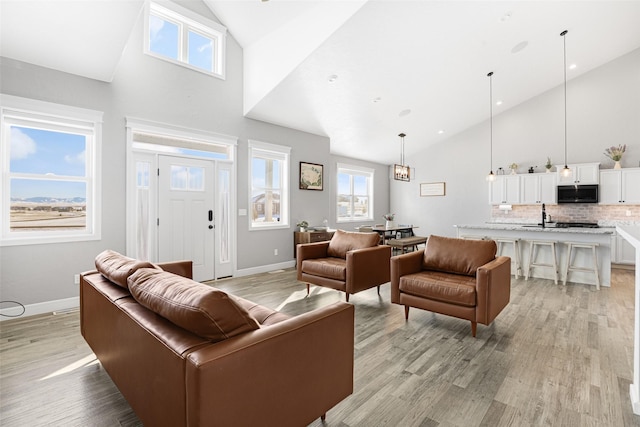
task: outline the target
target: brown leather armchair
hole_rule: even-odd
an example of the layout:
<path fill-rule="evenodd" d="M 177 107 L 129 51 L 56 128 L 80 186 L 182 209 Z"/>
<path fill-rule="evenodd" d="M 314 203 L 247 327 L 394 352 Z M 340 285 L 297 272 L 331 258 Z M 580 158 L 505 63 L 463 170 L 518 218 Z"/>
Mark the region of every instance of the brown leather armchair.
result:
<path fill-rule="evenodd" d="M 509 302 L 510 298 L 511 263 L 509 257 L 500 256 L 496 258 L 496 244 L 493 240 L 483 241 L 450 238 L 431 235 L 428 240 L 425 249 L 397 256 L 391 257 L 391 302 L 405 306 L 405 317 L 408 321 L 409 308 L 414 307 L 471 321 L 472 335 L 476 336 L 477 322 L 488 326 Z"/>
<path fill-rule="evenodd" d="M 379 245 L 379 235 L 375 232 L 368 233 L 352 232 L 337 230 L 330 241 L 304 244 L 297 244 L 297 280 L 307 283 L 307 294 L 309 294 L 310 284 L 327 287 L 345 292 L 347 302 L 351 294 L 377 286 L 379 291 L 380 285 L 390 281 L 390 269 L 391 247 L 387 245 Z"/>

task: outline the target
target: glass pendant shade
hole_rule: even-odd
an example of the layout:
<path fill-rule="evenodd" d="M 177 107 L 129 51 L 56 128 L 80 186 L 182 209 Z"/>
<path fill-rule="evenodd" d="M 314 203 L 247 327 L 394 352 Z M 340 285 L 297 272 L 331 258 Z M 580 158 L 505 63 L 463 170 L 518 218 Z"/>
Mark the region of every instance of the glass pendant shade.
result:
<path fill-rule="evenodd" d="M 490 81 L 489 101 L 490 107 L 490 173 L 485 177 L 486 181 L 490 182 L 495 181 L 496 177 L 493 172 L 492 161 L 492 153 L 493 131 L 493 115 L 492 111 L 493 107 L 492 94 L 492 78 L 493 72 L 489 72 L 487 75 Z"/>
<path fill-rule="evenodd" d="M 560 174 L 564 177 L 568 177 L 571 175 L 571 171 L 567 164 L 567 78 L 566 74 L 567 70 L 566 63 L 566 37 L 565 37 L 568 32 L 569 31 L 565 30 L 560 35 L 563 39 L 563 61 L 564 69 L 563 67 L 564 77 L 564 143 L 565 165 Z"/>
<path fill-rule="evenodd" d="M 393 175 L 394 179 L 396 180 L 408 182 L 410 181 L 410 167 L 404 164 L 405 161 L 404 156 L 404 138 L 407 134 L 401 133 L 398 135 L 401 139 L 401 164 L 394 164 Z"/>

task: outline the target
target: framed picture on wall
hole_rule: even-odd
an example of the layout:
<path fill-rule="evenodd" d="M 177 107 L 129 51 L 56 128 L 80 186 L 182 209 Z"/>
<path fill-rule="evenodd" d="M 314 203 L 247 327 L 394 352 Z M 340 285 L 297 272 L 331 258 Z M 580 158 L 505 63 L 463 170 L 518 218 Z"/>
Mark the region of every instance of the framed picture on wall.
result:
<path fill-rule="evenodd" d="M 445 196 L 445 182 L 434 182 L 432 183 L 420 183 L 420 197 L 429 196 Z"/>
<path fill-rule="evenodd" d="M 323 165 L 314 163 L 300 162 L 299 188 L 306 190 L 316 190 L 323 191 Z"/>

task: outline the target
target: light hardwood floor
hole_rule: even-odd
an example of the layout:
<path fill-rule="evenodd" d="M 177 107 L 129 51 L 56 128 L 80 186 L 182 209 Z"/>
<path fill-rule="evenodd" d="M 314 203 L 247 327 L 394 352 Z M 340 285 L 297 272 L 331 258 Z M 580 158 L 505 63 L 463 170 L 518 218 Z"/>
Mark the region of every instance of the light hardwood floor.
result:
<path fill-rule="evenodd" d="M 565 288 L 548 280 L 513 280 L 511 302 L 490 327 L 479 325 L 477 338 L 471 337 L 469 322 L 412 309 L 408 323 L 404 319 L 403 308 L 390 303 L 388 284 L 381 287 L 380 297 L 373 288 L 350 297 L 356 308 L 354 393 L 327 413 L 326 424 L 317 419 L 311 426 L 539 426 L 640 426 L 640 417 L 632 413 L 629 397 L 629 385 L 632 379 L 634 289 L 632 271 L 614 270 L 612 287 L 597 291 L 592 287 L 569 283 Z M 0 323 L 0 426 L 140 426 L 140 422 L 94 357 L 79 333 L 78 311 L 63 314 L 37 316 Z M 278 272 L 216 282 L 215 286 L 253 301 L 295 315 L 344 298 L 344 294 L 315 286 L 308 298 L 304 284 L 296 282 L 294 270 Z"/>

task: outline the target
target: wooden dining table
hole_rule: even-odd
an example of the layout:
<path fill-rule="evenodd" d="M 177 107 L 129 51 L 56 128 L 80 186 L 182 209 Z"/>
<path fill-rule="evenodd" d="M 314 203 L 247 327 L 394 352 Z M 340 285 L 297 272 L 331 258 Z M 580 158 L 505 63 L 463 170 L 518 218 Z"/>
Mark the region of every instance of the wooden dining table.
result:
<path fill-rule="evenodd" d="M 418 227 L 418 226 L 398 224 L 392 227 L 380 226 L 373 226 L 372 231 L 378 232 L 381 236 L 385 244 L 387 240 L 396 238 L 397 233 L 400 233 L 404 238 L 408 233 L 408 236 L 415 236 L 413 229 Z"/>

